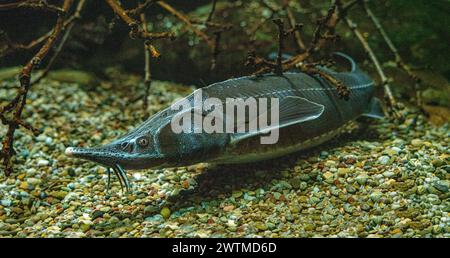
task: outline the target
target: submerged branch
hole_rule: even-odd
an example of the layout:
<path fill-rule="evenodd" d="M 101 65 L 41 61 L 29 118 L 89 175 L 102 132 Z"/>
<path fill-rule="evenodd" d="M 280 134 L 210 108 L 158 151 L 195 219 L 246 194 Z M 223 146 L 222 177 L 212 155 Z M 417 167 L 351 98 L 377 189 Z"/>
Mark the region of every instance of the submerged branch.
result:
<path fill-rule="evenodd" d="M 5 106 L 0 108 L 2 124 L 3 123 L 8 125 L 8 129 L 2 143 L 1 157 L 3 160 L 3 164 L 5 167 L 5 172 L 8 176 L 12 171 L 11 159 L 14 154 L 13 144 L 15 131 L 21 126 L 36 133 L 39 131 L 23 121 L 21 117 L 26 101 L 28 92 L 31 86 L 30 79 L 31 81 L 31 73 L 34 68 L 39 65 L 41 61 L 45 58 L 52 47 L 56 42 L 63 29 L 64 22 L 67 12 L 72 4 L 73 0 L 65 0 L 63 4 L 64 15 L 60 15 L 57 19 L 56 24 L 51 35 L 49 36 L 47 40 L 38 52 L 34 56 L 23 68 L 19 76 L 20 84 L 20 88 L 15 98 Z M 4 114 L 8 112 L 12 112 L 12 119 L 6 119 Z"/>
<path fill-rule="evenodd" d="M 214 45 L 214 44 L 210 38 L 203 32 L 195 27 L 186 15 L 183 14 L 175 9 L 170 5 L 163 1 L 157 1 L 157 4 L 170 13 L 187 25 L 187 27 L 193 31 L 196 35 L 204 40 L 211 49 L 213 49 Z"/>
<path fill-rule="evenodd" d="M 419 107 L 422 105 L 420 89 L 421 80 L 412 70 L 410 66 L 405 63 L 403 59 L 400 55 L 396 47 L 384 29 L 379 20 L 368 6 L 368 2 L 369 1 L 365 0 L 361 2 L 367 15 L 373 23 L 378 31 L 379 32 L 391 51 L 394 55 L 395 61 L 398 67 L 404 71 L 405 71 L 408 76 L 414 81 L 414 89 L 416 93 L 416 103 Z"/>
<path fill-rule="evenodd" d="M 365 51 L 373 63 L 379 76 L 380 76 L 381 84 L 384 90 L 390 112 L 395 118 L 399 119 L 402 117 L 398 111 L 398 106 L 390 87 L 389 80 L 385 74 L 376 55 L 361 32 L 359 30 L 354 22 L 347 17 L 344 18 L 347 25 L 352 31 L 358 39 L 363 47 Z"/>

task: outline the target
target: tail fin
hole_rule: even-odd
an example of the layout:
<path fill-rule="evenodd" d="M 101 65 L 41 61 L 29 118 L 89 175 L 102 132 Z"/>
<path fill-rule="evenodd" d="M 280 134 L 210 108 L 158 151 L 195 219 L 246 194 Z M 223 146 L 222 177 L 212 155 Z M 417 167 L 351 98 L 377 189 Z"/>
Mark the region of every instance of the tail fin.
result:
<path fill-rule="evenodd" d="M 384 113 L 381 105 L 381 101 L 378 98 L 374 97 L 373 97 L 368 105 L 366 111 L 361 115 L 364 116 L 372 118 L 381 119 L 384 117 Z"/>

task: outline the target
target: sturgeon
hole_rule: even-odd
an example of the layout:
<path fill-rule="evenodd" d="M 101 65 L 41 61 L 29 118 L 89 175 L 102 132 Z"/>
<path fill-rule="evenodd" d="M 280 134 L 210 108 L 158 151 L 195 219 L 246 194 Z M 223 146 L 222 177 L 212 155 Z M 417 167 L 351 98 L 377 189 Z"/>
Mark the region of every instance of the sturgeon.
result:
<path fill-rule="evenodd" d="M 184 99 L 193 104 L 196 91 L 201 90 L 203 99 L 216 98 L 225 103 L 228 98 L 279 98 L 279 122 L 277 126 L 279 133 L 278 141 L 273 144 L 261 144 L 260 137 L 265 132 L 257 131 L 238 133 L 196 133 L 188 132 L 174 133 L 171 127 L 171 120 L 185 110 L 174 110 L 169 107 L 153 115 L 134 130 L 106 145 L 90 148 L 70 147 L 65 150 L 66 155 L 95 162 L 108 168 L 108 190 L 110 184 L 111 168 L 118 178 L 121 185 L 129 189 L 131 185 L 124 170 L 186 166 L 202 162 L 218 164 L 250 163 L 274 158 L 316 146 L 335 137 L 349 122 L 363 115 L 376 118 L 383 117 L 379 100 L 374 97 L 374 81 L 356 65 L 352 58 L 342 53 L 334 53 L 339 57 L 348 62 L 349 71 L 339 72 L 323 67 L 318 67 L 344 84 L 348 89 L 350 94 L 347 100 L 340 97 L 335 86 L 319 76 L 298 72 L 286 72 L 281 76 L 270 74 L 258 76 L 245 76 L 216 83 L 195 91 Z"/>

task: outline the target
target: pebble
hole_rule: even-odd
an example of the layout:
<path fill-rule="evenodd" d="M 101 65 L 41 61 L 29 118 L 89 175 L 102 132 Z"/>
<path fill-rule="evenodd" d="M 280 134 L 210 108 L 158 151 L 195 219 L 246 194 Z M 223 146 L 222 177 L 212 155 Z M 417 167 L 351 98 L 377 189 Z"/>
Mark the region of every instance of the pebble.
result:
<path fill-rule="evenodd" d="M 327 173 L 326 171 L 323 175 L 323 179 L 324 177 L 325 182 L 329 183 L 333 183 L 334 179 L 334 174 L 332 173 L 327 171 Z"/>
<path fill-rule="evenodd" d="M 325 166 L 330 167 L 336 167 L 336 162 L 332 160 L 328 160 L 325 162 Z"/>
<path fill-rule="evenodd" d="M 266 224 L 261 222 L 257 222 L 256 221 L 255 226 L 258 230 L 263 231 L 267 230 L 268 228 Z"/>
<path fill-rule="evenodd" d="M 281 193 L 277 192 L 273 192 L 273 194 L 272 194 L 276 200 L 280 200 L 280 199 L 282 195 Z"/>
<path fill-rule="evenodd" d="M 362 174 L 358 174 L 358 175 L 355 179 L 357 183 L 361 185 L 365 185 L 366 184 L 369 177 L 368 176 L 366 173 L 360 173 Z"/>
<path fill-rule="evenodd" d="M 56 198 L 61 200 L 65 198 L 68 193 L 69 192 L 63 191 L 53 191 L 49 193 L 49 195 Z"/>
<path fill-rule="evenodd" d="M 387 171 L 383 173 L 383 176 L 387 178 L 391 178 L 395 176 L 396 174 L 394 172 L 390 171 Z"/>
<path fill-rule="evenodd" d="M 233 210 L 234 210 L 235 206 L 233 205 L 226 205 L 228 206 L 224 206 L 223 209 L 225 212 L 229 212 Z"/>
<path fill-rule="evenodd" d="M 0 204 L 3 206 L 7 207 L 11 206 L 12 202 L 10 199 L 4 199 L 0 201 Z"/>
<path fill-rule="evenodd" d="M 382 193 L 378 191 L 375 191 L 371 193 L 369 197 L 370 197 L 370 198 L 373 202 L 377 202 L 381 199 L 382 195 Z"/>
<path fill-rule="evenodd" d="M 104 213 L 103 211 L 99 210 L 95 210 L 92 214 L 92 220 L 94 220 L 100 217 L 103 217 Z"/>
<path fill-rule="evenodd" d="M 435 181 L 434 186 L 435 188 L 444 193 L 447 193 L 449 191 L 450 183 L 449 181 L 444 180 L 440 180 L 436 182 Z"/>
<path fill-rule="evenodd" d="M 351 172 L 351 169 L 347 168 L 338 168 L 337 173 L 338 175 L 342 177 L 346 175 Z"/>
<path fill-rule="evenodd" d="M 240 198 L 243 194 L 243 192 L 241 191 L 233 191 L 232 196 L 235 198 Z"/>
<path fill-rule="evenodd" d="M 37 166 L 41 166 L 40 167 L 44 166 L 48 166 L 50 162 L 48 160 L 44 159 L 39 159 L 37 162 Z"/>
<path fill-rule="evenodd" d="M 300 185 L 302 182 L 303 181 L 299 178 L 294 178 L 290 180 L 290 183 L 293 188 L 297 190 L 300 189 Z"/>
<path fill-rule="evenodd" d="M 390 157 L 388 156 L 382 156 L 378 158 L 378 163 L 382 165 L 386 165 L 390 163 Z"/>
<path fill-rule="evenodd" d="M 420 147 L 424 145 L 424 142 L 420 139 L 414 139 L 411 141 L 411 145 L 415 146 L 416 147 Z"/>
<path fill-rule="evenodd" d="M 166 207 L 164 207 L 161 211 L 160 213 L 161 215 L 164 219 L 168 219 L 170 217 L 171 213 L 170 209 Z"/>

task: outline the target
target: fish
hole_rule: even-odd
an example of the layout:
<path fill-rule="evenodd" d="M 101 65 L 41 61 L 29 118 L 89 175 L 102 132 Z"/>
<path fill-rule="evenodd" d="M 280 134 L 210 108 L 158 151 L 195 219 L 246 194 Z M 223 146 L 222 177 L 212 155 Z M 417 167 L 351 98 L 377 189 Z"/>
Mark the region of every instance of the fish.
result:
<path fill-rule="evenodd" d="M 110 189 L 111 168 L 119 180 L 121 187 L 129 191 L 131 185 L 125 170 L 165 168 L 187 166 L 200 163 L 225 164 L 251 163 L 275 158 L 317 146 L 333 138 L 341 132 L 347 124 L 361 116 L 380 118 L 384 116 L 380 101 L 374 95 L 374 81 L 363 71 L 358 66 L 352 58 L 345 54 L 337 52 L 335 56 L 339 59 L 345 61 L 347 69 L 339 72 L 325 67 L 318 67 L 345 85 L 349 92 L 349 99 L 344 99 L 340 96 L 336 87 L 322 77 L 301 72 L 286 71 L 281 75 L 269 73 L 257 76 L 246 76 L 215 83 L 197 90 L 179 101 L 192 104 L 190 109 L 175 110 L 172 106 L 159 111 L 133 130 L 106 145 L 88 148 L 76 147 L 68 147 L 64 152 L 68 156 L 94 162 L 106 167 L 108 176 L 107 189 Z M 214 98 L 226 104 L 229 99 L 265 98 L 278 100 L 278 105 L 269 105 L 268 109 L 278 107 L 278 123 L 261 129 L 244 131 L 228 131 L 208 133 L 188 131 L 174 132 L 172 123 L 174 118 L 186 112 L 196 113 L 202 118 L 208 115 L 204 111 L 195 107 L 195 96 L 200 90 L 202 100 Z M 260 138 L 275 129 L 279 131 L 276 143 L 262 144 Z M 232 124 L 232 129 L 244 125 L 248 125 L 254 117 L 247 116 L 242 121 Z"/>

